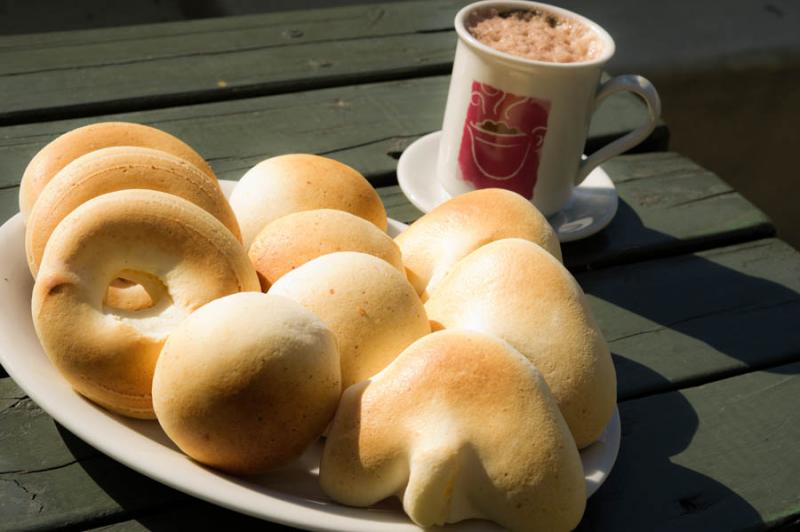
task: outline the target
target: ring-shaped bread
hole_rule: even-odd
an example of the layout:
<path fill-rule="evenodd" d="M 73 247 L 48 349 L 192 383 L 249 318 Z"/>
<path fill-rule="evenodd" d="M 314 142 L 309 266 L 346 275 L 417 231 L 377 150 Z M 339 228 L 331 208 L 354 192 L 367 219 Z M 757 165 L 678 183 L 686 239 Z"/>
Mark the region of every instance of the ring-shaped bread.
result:
<path fill-rule="evenodd" d="M 65 217 L 55 230 L 46 248 L 32 295 L 32 314 L 36 331 L 44 350 L 54 365 L 78 392 L 114 412 L 133 417 L 152 418 L 151 382 L 156 361 L 167 336 L 186 316 L 205 303 L 232 293 L 259 290 L 258 278 L 242 246 L 222 223 L 201 208 L 179 197 L 157 191 L 132 189 L 109 193 L 90 200 Z M 107 286 L 124 272 L 138 282 L 162 288 L 151 291 L 159 298 L 156 304 L 147 310 L 135 312 L 115 311 L 103 305 Z"/>
<path fill-rule="evenodd" d="M 72 161 L 54 176 L 41 193 L 28 219 L 26 226 L 26 255 L 31 271 L 35 278 L 48 239 L 60 221 L 81 204 L 97 196 L 115 191 L 134 188 L 157 190 L 179 196 L 202 208 L 220 220 L 237 238 L 241 239 L 239 227 L 234 214 L 221 189 L 217 180 L 183 159 L 162 151 L 148 148 L 126 146 L 105 148 L 88 153 Z"/>
<path fill-rule="evenodd" d="M 74 129 L 61 135 L 42 148 L 31 160 L 25 170 L 20 184 L 19 199 L 20 210 L 26 220 L 40 193 L 55 174 L 76 158 L 92 151 L 111 146 L 135 146 L 159 149 L 186 160 L 210 176 L 216 177 L 208 163 L 190 146 L 174 136 L 158 129 L 140 124 L 124 122 L 101 122 Z"/>

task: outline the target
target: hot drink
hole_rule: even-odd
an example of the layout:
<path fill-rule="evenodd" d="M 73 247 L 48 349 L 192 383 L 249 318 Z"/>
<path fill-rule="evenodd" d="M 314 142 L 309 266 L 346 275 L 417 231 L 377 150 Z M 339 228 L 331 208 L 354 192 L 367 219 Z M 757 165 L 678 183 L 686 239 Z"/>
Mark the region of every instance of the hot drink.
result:
<path fill-rule="evenodd" d="M 580 62 L 594 59 L 602 55 L 602 45 L 600 40 L 590 28 L 578 21 L 537 9 L 517 9 L 502 11 L 494 9 L 473 12 L 467 22 L 467 29 L 478 41 L 499 51 L 532 60 L 562 63 Z"/>

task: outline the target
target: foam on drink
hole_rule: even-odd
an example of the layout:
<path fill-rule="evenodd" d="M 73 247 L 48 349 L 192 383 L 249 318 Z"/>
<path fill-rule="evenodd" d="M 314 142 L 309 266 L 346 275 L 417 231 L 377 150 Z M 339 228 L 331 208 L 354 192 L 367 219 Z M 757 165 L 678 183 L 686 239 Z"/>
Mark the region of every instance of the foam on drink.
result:
<path fill-rule="evenodd" d="M 490 9 L 470 14 L 467 24 L 467 29 L 477 40 L 499 51 L 532 60 L 563 63 L 568 63 L 593 60 L 602 54 L 602 42 L 591 29 L 579 21 L 557 15 L 541 10 L 513 10 L 501 11 Z"/>

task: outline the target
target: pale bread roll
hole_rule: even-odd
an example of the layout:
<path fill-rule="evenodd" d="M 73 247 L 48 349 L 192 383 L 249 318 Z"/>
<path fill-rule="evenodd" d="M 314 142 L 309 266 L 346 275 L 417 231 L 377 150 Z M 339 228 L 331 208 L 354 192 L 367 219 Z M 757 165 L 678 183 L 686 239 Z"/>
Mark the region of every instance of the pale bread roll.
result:
<path fill-rule="evenodd" d="M 62 220 L 48 242 L 33 290 L 32 313 L 36 331 L 44 350 L 54 365 L 78 392 L 112 411 L 133 417 L 152 418 L 151 384 L 154 366 L 164 341 L 177 324 L 201 305 L 225 295 L 243 291 L 259 291 L 258 279 L 243 248 L 226 227 L 209 213 L 180 197 L 156 191 L 130 189 L 98 196 L 79 206 Z M 153 307 L 139 312 L 116 311 L 103 305 L 108 284 L 121 275 L 145 286 L 157 302 Z"/>
<path fill-rule="evenodd" d="M 334 333 L 337 338 L 341 360 L 343 389 L 352 384 L 368 378 L 384 368 L 406 347 L 418 338 L 430 333 L 430 326 L 422 304 L 413 288 L 399 271 L 380 258 L 357 252 L 337 252 L 319 257 L 282 276 L 269 290 L 269 294 L 280 295 L 296 301 L 318 316 Z"/>
<path fill-rule="evenodd" d="M 493 334 L 507 341 L 529 359 L 544 376 L 579 447 L 586 447 L 599 437 L 612 416 L 616 402 L 616 377 L 608 346 L 591 313 L 581 288 L 562 264 L 538 245 L 522 239 L 505 239 L 485 245 L 458 262 L 432 293 L 425 306 L 429 317 L 436 327 L 469 329 Z"/>
<path fill-rule="evenodd" d="M 211 177 L 216 178 L 214 172 L 204 159 L 191 147 L 176 137 L 158 129 L 140 124 L 123 122 L 103 122 L 77 128 L 61 135 L 49 143 L 34 156 L 26 168 L 20 184 L 19 201 L 21 214 L 27 219 L 40 193 L 54 175 L 73 160 L 91 151 L 112 146 L 136 146 L 152 148 L 164 151 L 187 161 Z"/>
<path fill-rule="evenodd" d="M 270 158 L 257 164 L 242 177 L 230 197 L 231 204 L 240 224 L 244 245 L 248 250 L 257 235 L 268 223 L 293 212 L 325 208 L 343 210 L 370 221 L 383 230 L 387 230 L 387 219 L 384 207 L 377 193 L 363 176 L 351 167 L 329 158 L 308 154 L 288 154 Z"/>
<path fill-rule="evenodd" d="M 237 239 L 241 239 L 238 223 L 216 179 L 203 172 L 189 162 L 163 151 L 147 148 L 126 146 L 104 148 L 87 153 L 72 161 L 55 175 L 42 191 L 28 219 L 26 226 L 26 253 L 30 269 L 35 278 L 46 243 L 58 223 L 78 206 L 92 198 L 110 192 L 132 188 L 157 190 L 182 197 L 207 211 L 223 223 Z"/>
<path fill-rule="evenodd" d="M 543 215 L 527 200 L 518 194 L 502 189 L 481 189 L 454 197 L 421 217 L 394 239 L 401 250 L 408 277 L 424 300 L 456 262 L 481 246 L 499 239 L 517 237 L 537 243 L 561 261 L 561 252 L 558 237 Z"/>
<path fill-rule="evenodd" d="M 335 337 L 316 316 L 291 300 L 277 296 L 249 292 L 230 295 L 211 302 L 198 309 L 179 325 L 169 337 L 158 360 L 153 381 L 153 404 L 159 422 L 168 436 L 187 454 L 201 463 L 236 474 L 257 474 L 285 464 L 297 457 L 322 434 L 335 412 L 341 392 L 339 359 Z"/>
<path fill-rule="evenodd" d="M 381 258 L 404 274 L 404 269 L 399 248 L 389 236 L 370 222 L 344 211 L 329 209 L 318 209 L 289 214 L 269 223 L 258 235 L 249 249 L 248 254 L 258 274 L 264 291 L 286 273 L 319 256 L 340 251 L 353 251 L 365 253 Z"/>
<path fill-rule="evenodd" d="M 346 389 L 326 440 L 320 471 L 321 488 L 335 501 L 354 506 L 368 506 L 393 495 L 401 499 L 406 513 L 415 523 L 425 527 L 475 518 L 490 519 L 511 530 L 567 531 L 578 525 L 585 507 L 585 482 L 579 454 L 566 425 L 539 371 L 522 355 L 502 340 L 481 333 L 451 330 L 434 333 L 414 342 L 377 376 Z"/>

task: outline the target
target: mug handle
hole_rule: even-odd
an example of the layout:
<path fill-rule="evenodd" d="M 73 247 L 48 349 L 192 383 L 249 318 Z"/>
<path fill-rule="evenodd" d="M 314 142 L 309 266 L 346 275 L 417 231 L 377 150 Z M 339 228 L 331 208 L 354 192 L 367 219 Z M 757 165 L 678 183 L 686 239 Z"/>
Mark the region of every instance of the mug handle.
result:
<path fill-rule="evenodd" d="M 620 75 L 607 81 L 600 86 L 595 97 L 595 110 L 606 97 L 618 92 L 627 91 L 637 94 L 646 104 L 648 110 L 649 118 L 646 123 L 632 131 L 597 150 L 585 159 L 580 162 L 577 176 L 575 182 L 576 186 L 580 184 L 594 168 L 611 158 L 624 152 L 642 142 L 654 129 L 661 112 L 661 104 L 659 96 L 653 84 L 644 77 L 637 75 Z"/>

